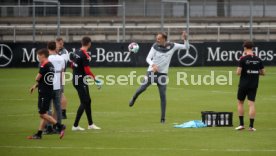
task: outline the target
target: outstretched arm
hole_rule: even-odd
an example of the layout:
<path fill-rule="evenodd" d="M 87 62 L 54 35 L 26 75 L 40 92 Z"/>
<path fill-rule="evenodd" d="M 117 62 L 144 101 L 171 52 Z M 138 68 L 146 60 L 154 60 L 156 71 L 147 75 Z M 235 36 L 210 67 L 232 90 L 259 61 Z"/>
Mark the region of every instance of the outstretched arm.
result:
<path fill-rule="evenodd" d="M 187 40 L 188 36 L 185 30 L 184 32 L 183 30 L 182 35 L 182 40 L 184 41 L 184 45 Z"/>
<path fill-rule="evenodd" d="M 184 31 L 183 31 L 181 36 L 184 44 L 180 44 L 176 43 L 175 44 L 176 49 L 188 49 L 189 48 L 189 44 L 187 40 L 187 33 Z"/>

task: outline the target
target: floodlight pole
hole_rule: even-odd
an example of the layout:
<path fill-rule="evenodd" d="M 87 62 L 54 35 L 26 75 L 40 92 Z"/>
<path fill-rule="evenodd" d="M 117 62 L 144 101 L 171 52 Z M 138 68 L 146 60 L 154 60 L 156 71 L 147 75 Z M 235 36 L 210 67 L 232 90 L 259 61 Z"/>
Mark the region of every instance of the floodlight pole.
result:
<path fill-rule="evenodd" d="M 36 33 L 35 26 L 35 22 L 36 24 L 35 19 L 35 2 L 33 1 L 32 15 L 33 17 L 32 22 L 33 20 L 33 42 L 35 42 L 35 31 Z"/>
<path fill-rule="evenodd" d="M 250 39 L 252 42 L 253 38 L 253 1 L 251 0 L 250 3 Z"/>
<path fill-rule="evenodd" d="M 189 33 L 190 19 L 190 6 L 189 8 L 190 4 L 189 6 L 189 0 L 187 0 L 186 4 L 187 8 L 186 6 L 187 10 L 186 21 L 186 27 L 187 31 L 186 29 L 187 37 L 187 41 L 189 41 Z"/>
<path fill-rule="evenodd" d="M 125 8 L 126 10 L 125 1 L 125 0 L 123 2 L 123 42 L 125 42 L 125 32 L 126 18 L 126 13 Z"/>
<path fill-rule="evenodd" d="M 58 0 L 57 7 L 58 8 L 57 15 L 58 13 L 57 18 L 57 37 L 60 37 L 60 3 Z"/>
<path fill-rule="evenodd" d="M 163 32 L 164 28 L 164 3 L 165 2 L 161 1 L 161 32 Z"/>

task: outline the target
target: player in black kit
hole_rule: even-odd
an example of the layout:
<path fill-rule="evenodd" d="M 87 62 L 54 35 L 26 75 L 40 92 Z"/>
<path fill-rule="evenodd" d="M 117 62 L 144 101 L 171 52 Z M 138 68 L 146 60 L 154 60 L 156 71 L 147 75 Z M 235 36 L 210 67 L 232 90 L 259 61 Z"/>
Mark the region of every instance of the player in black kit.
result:
<path fill-rule="evenodd" d="M 88 37 L 83 37 L 82 40 L 82 47 L 71 55 L 70 59 L 72 62 L 71 66 L 73 69 L 73 84 L 78 93 L 78 94 L 80 101 L 80 105 L 77 111 L 77 113 L 74 124 L 72 128 L 73 131 L 81 131 L 85 130 L 85 129 L 79 126 L 79 122 L 82 115 L 84 111 L 85 111 L 88 121 L 88 129 L 101 129 L 94 124 L 92 118 L 91 104 L 91 100 L 89 92 L 89 88 L 88 83 L 86 79 L 91 78 L 95 81 L 98 86 L 99 89 L 100 85 L 100 81 L 96 79 L 95 75 L 91 72 L 89 65 L 90 60 L 91 62 L 91 57 L 89 56 L 87 52 L 88 50 L 91 46 L 91 39 Z"/>
<path fill-rule="evenodd" d="M 239 65 L 237 69 L 237 75 L 240 75 L 239 87 L 237 96 L 238 102 L 238 110 L 240 125 L 235 129 L 238 130 L 243 130 L 244 128 L 244 110 L 243 106 L 245 98 L 247 97 L 248 101 L 249 109 L 249 114 L 250 120 L 249 131 L 257 131 L 254 127 L 254 121 L 256 113 L 255 106 L 255 104 L 254 104 L 258 86 L 259 80 L 259 75 L 265 75 L 265 72 L 263 64 L 260 58 L 257 57 L 253 52 L 253 43 L 250 41 L 245 41 L 243 45 L 244 49 L 244 56 L 241 57 L 239 61 Z"/>
<path fill-rule="evenodd" d="M 33 135 L 28 137 L 28 139 L 41 139 L 42 137 L 42 131 L 44 128 L 46 123 L 49 122 L 55 126 L 56 126 L 58 131 L 60 134 L 60 139 L 62 139 L 64 135 L 65 130 L 65 126 L 59 123 L 51 116 L 47 114 L 53 95 L 53 85 L 54 71 L 55 73 L 54 67 L 48 60 L 49 53 L 47 49 L 40 49 L 37 53 L 39 61 L 40 61 L 40 68 L 35 80 L 38 82 L 32 86 L 30 90 L 31 94 L 37 87 L 38 89 L 38 106 L 40 117 L 41 118 L 39 128 L 37 133 Z"/>

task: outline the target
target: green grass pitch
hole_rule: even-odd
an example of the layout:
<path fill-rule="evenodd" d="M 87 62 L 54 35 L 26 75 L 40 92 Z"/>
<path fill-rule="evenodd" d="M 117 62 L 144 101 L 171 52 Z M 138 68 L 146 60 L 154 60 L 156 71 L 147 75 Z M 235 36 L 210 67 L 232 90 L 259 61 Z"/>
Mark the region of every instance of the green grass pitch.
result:
<path fill-rule="evenodd" d="M 95 86 L 90 86 L 90 92 L 92 99 L 93 118 L 96 124 L 102 128 L 102 130 L 96 131 L 72 132 L 71 128 L 79 102 L 77 94 L 70 81 L 66 84 L 65 93 L 68 100 L 68 119 L 64 121 L 68 128 L 63 140 L 59 140 L 58 135 L 44 136 L 42 140 L 27 140 L 26 137 L 36 132 L 39 123 L 37 111 L 37 93 L 30 95 L 28 91 L 30 87 L 33 83 L 38 69 L 1 69 L 0 80 L 0 156 L 7 156 L 18 155 L 22 156 L 29 155 L 64 155 L 68 156 L 79 155 L 121 156 L 125 155 L 138 156 L 151 156 L 202 155 L 206 156 L 221 155 L 225 156 L 232 155 L 236 155 L 249 156 L 254 155 L 259 156 L 276 155 L 276 95 L 275 93 L 276 67 L 267 67 L 267 76 L 261 77 L 256 102 L 257 114 L 255 125 L 257 131 L 252 133 L 245 130 L 240 132 L 234 131 L 234 127 L 216 127 L 197 129 L 179 129 L 173 128 L 173 123 L 182 123 L 190 120 L 201 119 L 200 112 L 205 110 L 220 111 L 230 111 L 234 112 L 234 126 L 238 126 L 238 120 L 236 106 L 236 94 L 238 82 L 238 78 L 235 74 L 236 67 L 202 67 L 182 68 L 178 68 L 171 68 L 169 73 L 170 81 L 167 90 L 167 115 L 166 124 L 160 124 L 160 104 L 157 86 L 152 86 L 140 96 L 133 108 L 128 108 L 128 102 L 138 86 L 137 84 L 132 86 L 126 85 L 103 86 L 102 90 L 97 90 Z M 181 71 L 196 75 L 203 74 L 210 74 L 211 69 L 217 74 L 227 75 L 227 71 L 233 71 L 233 85 L 221 86 L 216 85 L 210 86 L 176 85 L 176 72 Z M 147 68 L 93 68 L 94 73 L 103 75 L 112 74 L 118 75 L 123 74 L 129 74 L 130 71 L 135 70 L 139 74 L 145 74 Z M 79 125 L 87 129 L 87 120 L 84 114 Z M 246 112 L 245 121 L 247 127 L 249 123 L 248 118 L 248 108 L 246 103 L 245 108 Z"/>

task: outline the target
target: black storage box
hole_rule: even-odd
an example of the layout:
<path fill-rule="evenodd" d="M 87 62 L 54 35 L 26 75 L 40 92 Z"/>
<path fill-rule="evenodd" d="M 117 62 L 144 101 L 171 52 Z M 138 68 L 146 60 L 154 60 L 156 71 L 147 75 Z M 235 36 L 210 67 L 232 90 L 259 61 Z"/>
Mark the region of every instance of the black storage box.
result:
<path fill-rule="evenodd" d="M 207 111 L 203 111 L 201 112 L 202 118 L 202 122 L 203 122 L 209 127 L 225 127 L 223 126 L 229 127 L 233 126 L 233 113 L 231 112 L 221 112 Z"/>

